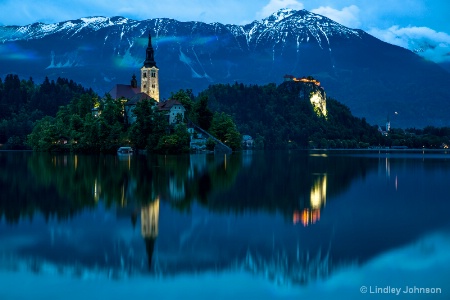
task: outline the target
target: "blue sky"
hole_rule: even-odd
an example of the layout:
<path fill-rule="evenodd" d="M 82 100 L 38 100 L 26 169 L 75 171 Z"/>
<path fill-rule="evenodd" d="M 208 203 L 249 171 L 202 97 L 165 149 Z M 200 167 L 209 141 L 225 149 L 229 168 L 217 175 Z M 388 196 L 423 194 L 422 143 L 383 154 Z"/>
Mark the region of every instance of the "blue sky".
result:
<path fill-rule="evenodd" d="M 421 54 L 425 57 L 438 62 L 450 60 L 450 4 L 448 0 L 295 0 L 157 0 L 39 0 L 0 0 L 0 25 L 25 25 L 37 22 L 51 23 L 91 16 L 122 16 L 138 20 L 157 18 L 171 18 L 183 21 L 201 21 L 209 23 L 218 22 L 229 24 L 247 24 L 254 20 L 261 19 L 282 8 L 305 9 L 328 17 L 348 27 L 362 29 L 385 41 L 410 49 L 417 49 L 427 45 L 432 47 Z"/>

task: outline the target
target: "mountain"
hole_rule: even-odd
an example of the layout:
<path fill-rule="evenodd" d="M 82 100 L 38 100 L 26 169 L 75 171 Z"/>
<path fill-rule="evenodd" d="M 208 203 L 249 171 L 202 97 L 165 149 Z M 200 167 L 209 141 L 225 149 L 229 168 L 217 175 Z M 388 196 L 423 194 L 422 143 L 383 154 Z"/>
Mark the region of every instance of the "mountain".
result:
<path fill-rule="evenodd" d="M 241 82 L 251 84 L 281 83 L 285 74 L 291 74 L 298 77 L 311 75 L 320 81 L 328 95 L 349 106 L 353 113 L 373 124 L 384 124 L 388 115 L 393 127 L 422 127 L 428 125 L 443 126 L 450 125 L 450 89 L 450 73 L 434 63 L 427 61 L 411 51 L 385 43 L 363 31 L 347 28 L 325 17 L 302 10 L 298 11 L 283 9 L 262 20 L 245 25 L 226 25 L 218 23 L 182 22 L 171 19 L 153 19 L 138 21 L 120 17 L 93 17 L 51 24 L 37 23 L 25 26 L 0 26 L 0 75 L 15 73 L 24 78 L 31 76 L 38 82 L 46 76 L 53 78 L 60 76 L 72 79 L 103 94 L 108 91 L 117 83 L 129 83 L 132 75 L 137 74 L 144 61 L 148 32 L 152 35 L 156 61 L 160 71 L 160 81 L 162 99 L 181 89 L 191 89 L 197 93 L 212 84 Z"/>

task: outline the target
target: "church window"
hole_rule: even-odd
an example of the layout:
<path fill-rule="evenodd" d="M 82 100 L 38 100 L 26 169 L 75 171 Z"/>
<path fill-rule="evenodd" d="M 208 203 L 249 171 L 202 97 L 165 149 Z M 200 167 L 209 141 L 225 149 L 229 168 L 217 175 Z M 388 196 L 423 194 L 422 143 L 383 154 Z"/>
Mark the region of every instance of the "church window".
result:
<path fill-rule="evenodd" d="M 146 78 L 147 76 L 146 77 L 147 73 L 145 72 L 143 72 L 143 77 Z"/>
<path fill-rule="evenodd" d="M 144 83 L 144 88 L 145 90 L 146 86 Z"/>
<path fill-rule="evenodd" d="M 152 84 L 152 88 L 155 88 L 155 84 Z"/>
<path fill-rule="evenodd" d="M 156 77 L 156 74 L 153 70 L 151 73 L 151 77 Z"/>

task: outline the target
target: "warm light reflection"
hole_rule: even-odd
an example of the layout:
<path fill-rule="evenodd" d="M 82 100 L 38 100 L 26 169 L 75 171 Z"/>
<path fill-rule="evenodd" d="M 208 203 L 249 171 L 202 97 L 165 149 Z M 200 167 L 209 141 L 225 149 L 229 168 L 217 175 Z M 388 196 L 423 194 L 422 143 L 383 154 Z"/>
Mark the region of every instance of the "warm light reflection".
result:
<path fill-rule="evenodd" d="M 159 210 L 159 196 L 156 199 L 147 205 L 141 207 L 141 234 L 143 238 L 148 238 L 155 239 L 158 235 Z"/>
<path fill-rule="evenodd" d="M 326 192 L 327 180 L 327 176 L 325 173 L 324 175 L 318 178 L 313 185 L 311 189 L 310 196 L 310 204 L 311 208 L 315 209 L 319 209 L 326 204 Z"/>
<path fill-rule="evenodd" d="M 97 202 L 99 199 L 99 188 L 97 183 L 97 179 L 95 179 L 94 184 L 94 200 Z"/>
<path fill-rule="evenodd" d="M 125 196 L 125 184 L 123 184 L 121 190 L 121 206 L 124 207 L 126 206 L 127 202 Z"/>
<path fill-rule="evenodd" d="M 323 174 L 318 177 L 313 184 L 311 188 L 310 197 L 310 203 L 309 207 L 305 208 L 301 211 L 295 210 L 293 214 L 293 223 L 296 224 L 300 222 L 306 227 L 310 224 L 314 224 L 320 220 L 320 209 L 326 205 L 327 176 L 327 174 Z"/>
<path fill-rule="evenodd" d="M 74 157 L 74 163 L 75 171 L 77 169 L 78 161 L 78 157 L 76 154 Z"/>
<path fill-rule="evenodd" d="M 389 179 L 390 177 L 390 163 L 389 158 L 386 157 L 385 163 L 386 175 Z"/>

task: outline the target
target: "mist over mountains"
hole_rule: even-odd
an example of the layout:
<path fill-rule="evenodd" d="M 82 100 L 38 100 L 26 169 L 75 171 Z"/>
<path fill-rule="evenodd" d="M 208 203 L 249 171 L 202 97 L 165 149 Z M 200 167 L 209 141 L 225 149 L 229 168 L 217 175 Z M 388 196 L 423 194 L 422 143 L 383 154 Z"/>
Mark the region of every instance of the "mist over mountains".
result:
<path fill-rule="evenodd" d="M 298 77 L 311 75 L 320 81 L 328 96 L 334 98 L 347 105 L 356 116 L 364 117 L 372 124 L 384 124 L 388 115 L 393 127 L 422 127 L 427 125 L 450 126 L 450 74 L 437 64 L 427 61 L 409 50 L 383 42 L 363 31 L 347 28 L 325 17 L 302 10 L 298 11 L 283 9 L 265 19 L 245 25 L 226 25 L 218 23 L 182 22 L 171 19 L 153 19 L 138 21 L 120 17 L 93 17 L 51 24 L 37 23 L 25 26 L 0 26 L 0 76 L 13 72 L 23 78 L 33 77 L 38 83 L 46 76 L 55 80 L 58 76 L 69 78 L 95 90 L 102 95 L 118 83 L 129 83 L 133 74 L 138 75 L 144 60 L 148 33 L 152 35 L 156 61 L 160 71 L 160 83 L 162 99 L 170 97 L 170 93 L 183 89 L 191 89 L 197 93 L 212 84 L 241 82 L 247 84 L 282 83 L 285 73 Z"/>

